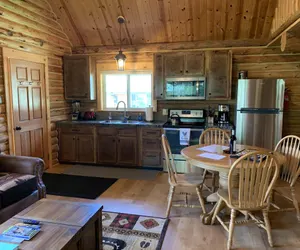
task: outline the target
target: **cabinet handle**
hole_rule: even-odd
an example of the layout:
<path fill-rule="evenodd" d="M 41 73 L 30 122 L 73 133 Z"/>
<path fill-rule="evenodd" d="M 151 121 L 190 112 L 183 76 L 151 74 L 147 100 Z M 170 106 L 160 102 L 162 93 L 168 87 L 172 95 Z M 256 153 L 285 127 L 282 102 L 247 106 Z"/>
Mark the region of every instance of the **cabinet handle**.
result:
<path fill-rule="evenodd" d="M 75 140 L 75 137 L 73 137 L 73 140 Z"/>
<path fill-rule="evenodd" d="M 211 93 L 208 94 L 211 95 Z"/>
<path fill-rule="evenodd" d="M 78 141 L 81 139 L 77 138 Z"/>
<path fill-rule="evenodd" d="M 148 155 L 145 157 L 152 158 L 156 158 L 158 156 L 154 155 Z"/>
<path fill-rule="evenodd" d="M 180 73 L 183 73 L 183 70 L 180 70 Z"/>
<path fill-rule="evenodd" d="M 115 139 L 113 139 L 112 142 L 115 142 Z"/>
<path fill-rule="evenodd" d="M 186 74 L 187 73 L 190 71 L 186 70 Z"/>

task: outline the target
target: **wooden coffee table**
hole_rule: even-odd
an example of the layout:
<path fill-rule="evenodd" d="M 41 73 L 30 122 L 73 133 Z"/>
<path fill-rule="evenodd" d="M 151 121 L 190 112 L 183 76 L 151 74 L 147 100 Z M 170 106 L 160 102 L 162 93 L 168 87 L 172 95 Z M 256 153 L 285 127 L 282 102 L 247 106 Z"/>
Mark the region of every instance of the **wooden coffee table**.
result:
<path fill-rule="evenodd" d="M 102 249 L 102 211 L 103 207 L 100 204 L 94 203 L 74 202 L 68 201 L 47 199 L 43 199 L 38 201 L 15 216 L 4 223 L 0 225 L 0 234 L 10 226 L 22 221 L 22 219 L 32 219 L 41 221 L 42 226 L 40 231 L 34 238 L 29 241 L 23 241 L 20 245 L 19 249 L 90 249 Z"/>

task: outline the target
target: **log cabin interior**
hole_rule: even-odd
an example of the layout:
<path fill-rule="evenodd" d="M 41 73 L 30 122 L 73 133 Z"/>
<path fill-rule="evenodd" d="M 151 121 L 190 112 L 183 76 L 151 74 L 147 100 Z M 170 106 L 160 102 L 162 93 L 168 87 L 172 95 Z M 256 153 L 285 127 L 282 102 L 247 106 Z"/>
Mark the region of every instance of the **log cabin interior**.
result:
<path fill-rule="evenodd" d="M 0 248 L 8 245 L 26 249 L 163 249 L 167 250 L 200 249 L 300 249 L 300 214 L 299 210 L 300 194 L 299 176 L 300 172 L 300 0 L 20 0 L 0 0 L 0 224 L 0 236 L 7 235 L 9 227 L 37 224 L 37 235 L 28 241 L 18 242 L 15 235 L 0 239 Z"/>

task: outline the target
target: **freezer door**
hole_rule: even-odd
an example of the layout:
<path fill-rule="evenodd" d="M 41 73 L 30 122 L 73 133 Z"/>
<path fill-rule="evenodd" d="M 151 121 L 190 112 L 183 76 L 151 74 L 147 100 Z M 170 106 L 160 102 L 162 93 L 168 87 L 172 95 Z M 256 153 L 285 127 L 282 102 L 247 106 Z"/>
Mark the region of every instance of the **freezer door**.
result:
<path fill-rule="evenodd" d="M 280 110 L 283 110 L 284 95 L 285 83 L 283 80 L 271 79 L 244 79 L 238 81 L 237 109 L 238 111 L 242 108 L 266 108 L 264 109 L 272 108 L 276 108 Z"/>
<path fill-rule="evenodd" d="M 282 127 L 283 115 L 282 111 L 277 114 L 257 113 L 237 112 L 236 132 L 237 142 L 241 144 L 260 147 L 265 148 L 272 150 L 275 146 L 282 136 Z"/>

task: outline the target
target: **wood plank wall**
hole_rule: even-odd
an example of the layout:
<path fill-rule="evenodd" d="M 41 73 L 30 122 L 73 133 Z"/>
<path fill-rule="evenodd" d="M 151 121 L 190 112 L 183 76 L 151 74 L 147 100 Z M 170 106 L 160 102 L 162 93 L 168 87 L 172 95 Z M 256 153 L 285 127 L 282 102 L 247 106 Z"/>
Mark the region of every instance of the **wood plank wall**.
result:
<path fill-rule="evenodd" d="M 46 0 L 33 1 L 33 0 L 22 1 L 16 0 L 0 0 L 0 47 L 7 47 L 37 54 L 48 56 L 50 105 L 52 149 L 53 154 L 52 159 L 54 165 L 58 163 L 58 142 L 55 122 L 59 120 L 63 120 L 68 118 L 67 114 L 71 111 L 70 104 L 64 101 L 62 58 L 62 54 L 71 54 L 71 44 L 68 38 L 57 21 L 57 18 Z M 0 79 L 0 92 L 3 102 L 0 106 L 0 148 L 1 152 L 8 153 L 8 143 L 5 102 L 11 100 L 5 100 L 4 95 L 5 91 L 4 86 L 2 51 L 1 48 Z"/>
<path fill-rule="evenodd" d="M 275 9 L 274 17 L 272 22 L 271 33 L 273 37 L 277 35 L 278 31 L 282 31 L 289 25 L 294 21 L 300 17 L 300 0 L 277 0 L 277 6 Z"/>
<path fill-rule="evenodd" d="M 239 49 L 233 51 L 233 75 L 232 100 L 228 101 L 157 101 L 158 111 L 156 115 L 157 119 L 166 119 L 162 115 L 162 109 L 181 108 L 185 109 L 192 108 L 206 108 L 210 105 L 216 109 L 218 104 L 226 103 L 230 104 L 231 110 L 231 120 L 235 122 L 236 102 L 237 77 L 239 70 L 247 70 L 249 78 L 282 78 L 286 80 L 286 85 L 289 89 L 290 106 L 284 113 L 284 124 L 283 133 L 284 135 L 293 134 L 300 136 L 300 119 L 298 118 L 300 114 L 300 53 L 295 52 L 291 49 L 287 48 L 284 53 L 280 51 L 280 47 L 272 47 L 265 49 Z M 152 71 L 153 67 L 153 57 L 152 53 L 141 53 L 137 54 L 127 54 L 126 70 L 148 70 Z M 102 71 L 110 71 L 116 70 L 116 65 L 112 55 L 107 54 L 103 55 L 97 55 L 98 68 Z M 96 103 L 83 102 L 82 105 L 82 110 L 88 110 L 91 108 L 97 109 Z"/>

